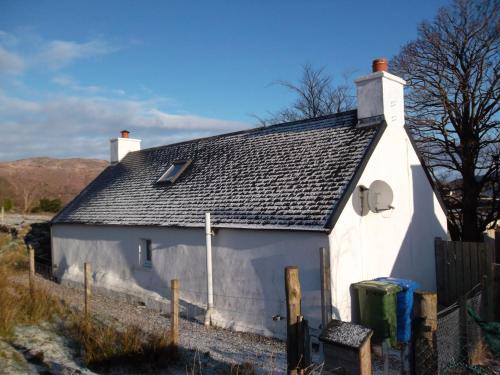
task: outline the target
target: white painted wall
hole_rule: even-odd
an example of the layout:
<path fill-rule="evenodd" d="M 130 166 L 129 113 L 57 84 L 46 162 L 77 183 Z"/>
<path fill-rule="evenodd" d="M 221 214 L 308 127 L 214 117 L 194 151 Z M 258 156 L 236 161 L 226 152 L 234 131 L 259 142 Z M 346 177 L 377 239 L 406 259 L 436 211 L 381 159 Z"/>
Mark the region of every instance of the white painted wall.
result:
<path fill-rule="evenodd" d="M 383 180 L 390 185 L 394 193 L 393 210 L 377 213 L 369 212 L 361 216 L 359 189 L 355 189 L 329 237 L 332 274 L 332 301 L 334 315 L 343 320 L 351 320 L 351 293 L 349 288 L 352 283 L 383 276 L 390 276 L 417 280 L 424 289 L 435 290 L 434 237 L 439 236 L 445 238 L 447 234 L 446 216 L 437 199 L 406 133 L 404 126 L 403 80 L 384 72 L 379 72 L 357 79 L 359 112 L 367 116 L 384 115 L 387 122 L 387 128 L 367 164 L 358 184 L 368 187 L 374 180 Z M 384 93 L 383 99 L 377 93 L 378 89 Z"/>
<path fill-rule="evenodd" d="M 56 275 L 65 280 L 83 282 L 83 262 L 91 262 L 95 285 L 146 297 L 156 299 L 170 296 L 170 279 L 180 278 L 181 298 L 198 306 L 206 304 L 206 279 L 205 234 L 204 229 L 145 227 L 58 225 L 52 226 L 52 241 L 53 263 L 57 265 Z M 286 316 L 284 286 L 284 267 L 298 264 L 303 294 L 303 310 L 313 329 L 320 325 L 320 291 L 319 248 L 328 246 L 328 235 L 324 233 L 219 229 L 212 239 L 213 255 L 214 323 L 225 327 L 281 337 L 285 337 L 285 320 L 273 322 L 272 315 Z M 153 268 L 149 269 L 142 267 L 139 252 L 140 240 L 145 238 L 152 239 Z"/>
<path fill-rule="evenodd" d="M 141 139 L 123 138 L 121 137 L 119 138 L 110 139 L 110 162 L 113 164 L 120 162 L 129 152 L 137 151 L 141 149 Z"/>

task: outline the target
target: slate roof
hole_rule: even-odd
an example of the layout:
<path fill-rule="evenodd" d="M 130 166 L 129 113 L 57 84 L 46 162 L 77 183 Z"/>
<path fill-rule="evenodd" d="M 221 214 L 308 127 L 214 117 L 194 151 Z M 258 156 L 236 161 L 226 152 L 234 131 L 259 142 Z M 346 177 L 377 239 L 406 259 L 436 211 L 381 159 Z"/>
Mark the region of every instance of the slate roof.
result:
<path fill-rule="evenodd" d="M 383 129 L 382 124 L 357 129 L 356 111 L 349 111 L 312 120 L 299 121 L 173 144 L 129 153 L 121 162 L 106 169 L 53 219 L 53 224 L 139 225 L 204 227 L 204 212 L 211 212 L 213 227 L 225 227 L 327 231 L 331 228 L 336 211 L 341 209 L 351 183 L 360 172 Z M 173 185 L 155 183 L 174 161 L 181 159 L 191 159 L 192 163 Z"/>

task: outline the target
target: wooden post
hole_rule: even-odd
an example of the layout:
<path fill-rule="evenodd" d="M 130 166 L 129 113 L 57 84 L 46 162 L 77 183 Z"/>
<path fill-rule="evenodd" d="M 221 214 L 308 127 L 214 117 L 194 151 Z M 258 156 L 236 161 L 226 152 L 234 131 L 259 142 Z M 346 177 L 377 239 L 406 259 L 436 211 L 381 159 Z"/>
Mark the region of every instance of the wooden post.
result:
<path fill-rule="evenodd" d="M 29 259 L 29 287 L 31 295 L 33 295 L 34 291 L 34 286 L 35 266 L 35 253 L 33 247 L 30 245 L 28 245 Z"/>
<path fill-rule="evenodd" d="M 461 295 L 458 300 L 459 310 L 459 335 L 460 357 L 460 361 L 469 364 L 468 351 L 467 342 L 468 344 L 467 333 L 467 314 L 466 307 L 467 299 L 466 295 Z"/>
<path fill-rule="evenodd" d="M 86 262 L 84 264 L 84 303 L 85 301 L 84 310 L 85 318 L 88 318 L 90 313 L 90 308 L 91 286 L 91 264 Z"/>
<path fill-rule="evenodd" d="M 500 229 L 496 229 L 495 232 L 495 257 L 494 262 L 496 263 L 500 263 Z"/>
<path fill-rule="evenodd" d="M 285 289 L 286 293 L 287 315 L 287 373 L 291 375 L 297 375 L 301 358 L 299 353 L 298 332 L 298 321 L 301 314 L 301 291 L 299 277 L 299 267 L 291 266 L 285 268 Z"/>
<path fill-rule="evenodd" d="M 327 249 L 321 246 L 320 251 L 320 260 L 321 282 L 321 287 L 322 327 L 323 328 L 327 327 L 328 323 L 332 318 L 331 307 L 331 287 L 330 260 L 329 253 Z"/>
<path fill-rule="evenodd" d="M 173 348 L 177 347 L 179 339 L 179 280 L 173 279 L 171 282 L 171 318 L 170 316 L 171 322 L 171 344 Z"/>
<path fill-rule="evenodd" d="M 491 280 L 489 288 L 490 291 L 489 296 L 489 302 L 491 305 L 491 309 L 492 321 L 499 322 L 500 320 L 500 263 L 493 263 L 491 266 Z"/>
<path fill-rule="evenodd" d="M 414 318 L 415 323 L 414 340 L 414 366 L 416 375 L 431 374 L 438 374 L 436 334 L 437 326 L 437 294 L 432 292 L 427 292 L 419 291 L 414 293 Z"/>

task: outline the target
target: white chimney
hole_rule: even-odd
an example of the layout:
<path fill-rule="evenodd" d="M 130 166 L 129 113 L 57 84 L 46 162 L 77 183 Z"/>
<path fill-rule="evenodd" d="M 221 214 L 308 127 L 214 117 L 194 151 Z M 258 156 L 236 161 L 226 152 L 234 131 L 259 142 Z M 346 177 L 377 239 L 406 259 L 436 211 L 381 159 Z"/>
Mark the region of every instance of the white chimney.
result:
<path fill-rule="evenodd" d="M 404 126 L 404 86 L 406 83 L 403 79 L 387 72 L 388 64 L 386 59 L 381 58 L 373 61 L 373 71 L 370 75 L 363 76 L 355 80 L 357 88 L 358 117 L 359 125 L 368 125 L 379 121 L 383 117 L 389 126 L 392 124 Z"/>
<path fill-rule="evenodd" d="M 110 160 L 111 164 L 115 164 L 119 162 L 130 152 L 136 151 L 140 150 L 141 140 L 129 138 L 130 132 L 126 130 L 122 130 L 119 138 L 115 138 L 110 140 Z"/>

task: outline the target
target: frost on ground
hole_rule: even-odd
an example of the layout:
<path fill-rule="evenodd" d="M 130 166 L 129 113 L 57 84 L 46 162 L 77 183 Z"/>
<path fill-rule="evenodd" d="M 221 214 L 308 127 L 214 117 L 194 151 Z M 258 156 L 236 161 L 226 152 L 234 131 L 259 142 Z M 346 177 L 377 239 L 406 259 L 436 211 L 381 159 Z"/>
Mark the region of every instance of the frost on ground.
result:
<path fill-rule="evenodd" d="M 0 341 L 0 373 L 5 374 L 41 374 L 39 373 L 58 375 L 75 374 L 93 375 L 94 373 L 85 368 L 75 349 L 74 345 L 65 338 L 55 333 L 54 328 L 47 324 L 40 326 L 20 326 L 16 328 L 13 337 L 8 342 Z"/>
<path fill-rule="evenodd" d="M 53 215 L 43 214 L 25 214 L 5 213 L 3 218 L 3 222 L 0 221 L 0 224 L 5 225 L 21 228 L 23 226 L 35 223 L 41 223 L 46 222 L 51 219 Z M 0 219 L 1 221 L 1 216 Z"/>
<path fill-rule="evenodd" d="M 105 374 L 160 374 L 179 375 L 188 373 L 211 374 L 222 374 L 237 373 L 241 371 L 230 370 L 231 366 L 240 366 L 244 363 L 250 363 L 259 374 L 286 374 L 286 360 L 285 343 L 275 339 L 247 333 L 236 332 L 219 328 L 205 326 L 196 321 L 180 318 L 180 343 L 182 360 L 166 369 L 137 371 L 124 369 L 108 370 Z M 71 341 L 54 333 L 56 329 L 48 325 L 38 327 L 26 326 L 17 328 L 11 345 L 0 342 L 1 359 L 8 357 L 7 365 L 0 366 L 0 373 L 13 374 L 21 373 L 36 374 L 42 370 L 52 374 L 94 374 L 83 366 L 80 354 Z M 101 321 L 120 326 L 136 326 L 147 333 L 169 331 L 170 320 L 166 314 L 161 314 L 157 311 L 138 304 L 132 304 L 125 299 L 111 297 L 94 289 L 91 299 L 91 312 Z M 55 283 L 36 276 L 36 285 L 43 287 L 62 300 L 69 308 L 79 310 L 83 309 L 83 289 Z M 390 352 L 389 374 L 399 374 L 399 360 L 397 352 Z M 383 374 L 383 362 L 374 357 L 374 374 Z M 317 353 L 313 353 L 313 360 L 317 363 L 321 363 L 322 359 Z M 26 276 L 16 276 L 16 282 L 26 283 Z M 40 355 L 44 359 L 40 363 Z"/>
<path fill-rule="evenodd" d="M 250 363 L 261 373 L 282 373 L 286 371 L 286 365 L 285 342 L 253 334 L 235 332 L 220 328 L 206 327 L 198 322 L 180 318 L 180 343 L 186 362 L 179 369 L 171 368 L 167 373 L 181 371 L 184 375 L 188 369 L 195 367 L 205 374 L 214 373 L 227 373 L 231 365 L 240 365 L 245 362 Z M 168 331 L 170 326 L 170 319 L 165 315 L 141 305 L 133 305 L 125 299 L 116 298 L 105 295 L 94 289 L 91 299 L 91 311 L 99 320 L 117 325 L 140 327 L 146 333 Z M 46 288 L 50 293 L 59 298 L 72 309 L 82 310 L 83 306 L 83 289 L 55 283 L 36 276 L 36 285 Z M 30 350 L 39 344 L 29 345 L 29 339 L 22 343 Z M 16 282 L 26 282 L 26 276 L 16 276 Z M 67 350 L 68 342 L 59 341 Z M 56 348 L 52 351 L 65 352 Z"/>

